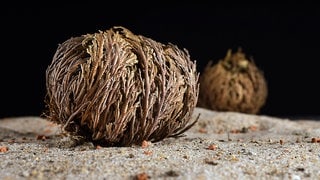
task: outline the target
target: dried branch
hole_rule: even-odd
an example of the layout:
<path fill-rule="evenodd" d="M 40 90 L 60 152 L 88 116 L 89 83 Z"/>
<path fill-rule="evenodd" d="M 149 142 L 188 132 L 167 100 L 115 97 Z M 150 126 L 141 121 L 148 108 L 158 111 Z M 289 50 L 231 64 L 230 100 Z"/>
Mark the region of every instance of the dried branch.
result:
<path fill-rule="evenodd" d="M 200 77 L 200 94 L 198 104 L 198 106 L 214 110 L 223 111 L 233 111 L 253 114 L 257 114 L 265 103 L 268 94 L 267 83 L 262 71 L 257 67 L 252 59 L 248 60 L 243 52 L 239 48 L 238 52 L 233 53 L 229 50 L 225 58 L 221 60 L 216 64 L 212 64 L 212 60 L 208 63 Z"/>
<path fill-rule="evenodd" d="M 114 27 L 108 30 L 92 34 L 87 34 L 80 37 L 71 38 L 59 45 L 51 63 L 48 67 L 46 72 L 47 94 L 45 100 L 47 108 L 44 114 L 50 120 L 63 125 L 64 130 L 75 136 L 82 136 L 95 143 L 105 146 L 129 146 L 133 144 L 140 144 L 143 140 L 159 141 L 165 138 L 179 135 L 193 126 L 196 121 L 191 122 L 191 115 L 197 103 L 199 87 L 198 81 L 199 75 L 196 71 L 196 62 L 191 61 L 187 50 L 181 50 L 176 46 L 172 44 L 165 45 L 143 36 L 134 34 L 125 28 L 121 27 Z"/>

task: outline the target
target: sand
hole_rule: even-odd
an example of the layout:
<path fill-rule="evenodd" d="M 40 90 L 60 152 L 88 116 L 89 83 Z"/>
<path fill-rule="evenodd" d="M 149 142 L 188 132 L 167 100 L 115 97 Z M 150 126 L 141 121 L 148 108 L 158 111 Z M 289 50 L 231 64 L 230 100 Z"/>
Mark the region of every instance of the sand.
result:
<path fill-rule="evenodd" d="M 88 142 L 77 146 L 71 146 L 69 137 L 60 131 L 60 127 L 39 117 L 23 117 L 5 118 L 0 120 L 0 179 L 115 179 L 198 179 L 202 180 L 211 179 L 310 179 L 320 179 L 320 139 L 320 121 L 309 119 L 301 119 L 295 120 L 259 115 L 252 115 L 233 112 L 216 112 L 200 108 L 196 108 L 193 114 L 194 118 L 201 114 L 197 124 L 178 138 L 168 138 L 156 143 L 147 142 L 147 146 L 117 147 L 100 147 Z"/>

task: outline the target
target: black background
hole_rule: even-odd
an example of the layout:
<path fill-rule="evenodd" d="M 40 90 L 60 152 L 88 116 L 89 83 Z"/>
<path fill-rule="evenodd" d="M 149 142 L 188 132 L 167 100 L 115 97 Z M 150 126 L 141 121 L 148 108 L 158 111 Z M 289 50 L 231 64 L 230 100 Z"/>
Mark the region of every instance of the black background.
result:
<path fill-rule="evenodd" d="M 126 27 L 134 33 L 146 36 L 163 43 L 170 42 L 188 50 L 192 59 L 197 61 L 197 67 L 200 73 L 209 60 L 217 61 L 224 57 L 229 48 L 236 50 L 240 46 L 248 56 L 252 56 L 256 64 L 264 73 L 268 83 L 269 91 L 268 99 L 260 114 L 283 117 L 316 117 L 320 114 L 319 109 L 320 95 L 319 78 L 320 26 L 320 8 L 314 4 L 221 4 L 205 3 L 167 2 L 131 3 L 120 1 L 112 4 L 102 3 L 89 3 L 73 5 L 45 6 L 8 6 L 1 11 L 1 68 L 0 75 L 1 87 L 0 94 L 1 102 L 0 117 L 23 116 L 39 116 L 44 109 L 45 83 L 45 70 L 50 63 L 58 45 L 71 37 L 107 29 L 120 25 Z"/>

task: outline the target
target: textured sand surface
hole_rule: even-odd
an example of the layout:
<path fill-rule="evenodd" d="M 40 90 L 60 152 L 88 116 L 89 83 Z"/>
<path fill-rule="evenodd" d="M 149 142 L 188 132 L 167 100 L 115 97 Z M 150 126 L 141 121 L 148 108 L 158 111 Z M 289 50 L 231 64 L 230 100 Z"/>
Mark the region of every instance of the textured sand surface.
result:
<path fill-rule="evenodd" d="M 199 122 L 181 137 L 177 138 L 169 138 L 157 143 L 150 143 L 145 147 L 141 146 L 104 148 L 96 147 L 89 143 L 69 148 L 70 139 L 61 133 L 58 126 L 38 117 L 26 117 L 8 118 L 0 120 L 0 179 L 205 179 L 320 179 L 320 141 L 316 142 L 320 135 L 320 122 L 306 119 L 294 120 L 229 112 L 217 112 L 196 108 L 194 114 L 194 119 L 200 114 Z"/>

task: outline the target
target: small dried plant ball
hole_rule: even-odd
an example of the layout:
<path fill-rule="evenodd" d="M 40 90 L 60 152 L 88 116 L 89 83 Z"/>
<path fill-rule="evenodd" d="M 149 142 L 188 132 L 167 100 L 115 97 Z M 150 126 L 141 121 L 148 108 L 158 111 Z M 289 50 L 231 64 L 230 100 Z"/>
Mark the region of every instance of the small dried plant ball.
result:
<path fill-rule="evenodd" d="M 252 59 L 248 60 L 240 47 L 237 52 L 234 53 L 229 49 L 225 58 L 213 65 L 211 60 L 206 66 L 199 79 L 200 85 L 198 106 L 213 110 L 222 111 L 232 111 L 253 114 L 258 114 L 265 103 L 268 93 L 267 84 L 263 72 L 257 67 Z"/>
<path fill-rule="evenodd" d="M 83 137 L 87 140 L 102 146 L 130 146 L 134 144 L 141 144 L 144 140 L 156 142 L 168 137 L 172 137 L 180 135 L 193 126 L 197 120 L 191 120 L 193 111 L 197 103 L 199 90 L 199 75 L 196 71 L 196 62 L 191 60 L 187 49 L 182 50 L 170 43 L 166 45 L 140 35 L 136 35 L 124 27 L 114 26 L 108 30 L 71 38 L 59 45 L 51 63 L 46 70 L 46 83 L 47 93 L 45 98 L 46 106 L 45 116 L 50 120 L 62 125 L 63 130 L 76 137 Z"/>

